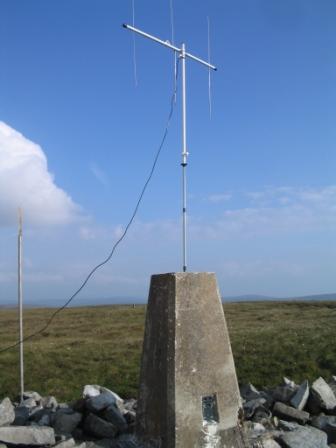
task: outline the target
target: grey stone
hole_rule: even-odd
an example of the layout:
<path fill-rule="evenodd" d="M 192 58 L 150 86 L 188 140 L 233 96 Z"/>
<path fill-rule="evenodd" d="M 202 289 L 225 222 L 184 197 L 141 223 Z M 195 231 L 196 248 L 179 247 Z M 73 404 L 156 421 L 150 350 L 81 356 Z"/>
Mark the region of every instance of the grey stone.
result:
<path fill-rule="evenodd" d="M 117 430 L 115 426 L 111 423 L 107 422 L 101 418 L 93 414 L 89 414 L 86 418 L 84 422 L 84 431 L 98 438 L 108 438 L 115 437 Z"/>
<path fill-rule="evenodd" d="M 136 432 L 142 442 L 152 441 L 161 444 L 162 448 L 170 447 L 181 448 L 220 445 L 238 448 L 246 446 L 239 427 L 238 416 L 241 406 L 240 396 L 230 342 L 221 300 L 218 291 L 215 275 L 210 273 L 171 273 L 152 276 L 147 310 L 140 379 L 140 387 L 137 414 Z"/>
<path fill-rule="evenodd" d="M 111 448 L 140 448 L 141 446 L 140 442 L 138 441 L 134 435 L 130 435 L 128 434 L 126 435 L 122 435 L 120 436 L 112 442 Z"/>
<path fill-rule="evenodd" d="M 336 416 L 322 415 L 315 417 L 312 420 L 311 425 L 327 433 L 328 437 L 328 444 L 336 442 Z"/>
<path fill-rule="evenodd" d="M 292 406 L 297 409 L 302 410 L 303 410 L 308 400 L 309 396 L 309 384 L 307 380 L 306 379 L 299 387 L 295 393 L 292 397 L 290 401 L 291 406 Z"/>
<path fill-rule="evenodd" d="M 136 419 L 136 412 L 134 411 L 128 411 L 123 415 L 128 425 L 135 423 Z"/>
<path fill-rule="evenodd" d="M 6 448 L 8 447 L 4 444 L 0 443 L 0 448 Z"/>
<path fill-rule="evenodd" d="M 107 388 L 97 385 L 87 385 L 84 387 L 83 394 L 83 398 L 92 398 L 99 395 L 103 393 L 106 393 L 112 395 L 117 406 L 122 412 L 123 408 L 123 401 L 119 395 Z"/>
<path fill-rule="evenodd" d="M 30 409 L 38 406 L 38 402 L 35 399 L 31 398 L 27 398 L 22 401 L 21 405 L 26 407 Z"/>
<path fill-rule="evenodd" d="M 124 406 L 125 410 L 130 411 L 136 411 L 137 407 L 137 400 L 135 399 L 129 399 L 124 401 Z"/>
<path fill-rule="evenodd" d="M 39 408 L 41 409 L 35 410 L 37 411 L 30 415 L 30 420 L 36 423 L 41 425 L 40 421 L 45 422 L 47 421 L 52 422 L 51 415 L 51 410 L 49 409 Z M 48 426 L 50 426 L 50 424 L 45 425 Z"/>
<path fill-rule="evenodd" d="M 53 428 L 46 427 L 30 426 L 10 426 L 8 427 L 0 427 L 0 441 L 5 443 L 19 445 L 30 445 L 34 446 L 47 445 L 55 445 L 55 436 Z"/>
<path fill-rule="evenodd" d="M 101 394 L 100 386 L 98 385 L 87 385 L 84 387 L 83 394 L 83 398 L 91 398 L 97 396 Z"/>
<path fill-rule="evenodd" d="M 61 442 L 56 445 L 55 444 L 55 448 L 73 448 L 76 444 L 75 440 L 72 438 L 70 438 Z"/>
<path fill-rule="evenodd" d="M 322 377 L 320 377 L 312 384 L 311 391 L 312 398 L 316 403 L 322 410 L 333 410 L 336 406 L 336 398 L 334 393 L 330 387 Z"/>
<path fill-rule="evenodd" d="M 278 423 L 279 430 L 280 429 L 286 431 L 292 431 L 298 429 L 299 427 L 298 423 L 292 422 L 288 422 L 283 420 L 279 420 Z"/>
<path fill-rule="evenodd" d="M 77 412 L 68 413 L 68 412 L 57 411 L 54 418 L 53 422 L 53 426 L 55 430 L 56 433 L 63 434 L 71 434 L 81 421 L 83 415 Z"/>
<path fill-rule="evenodd" d="M 58 403 L 55 397 L 53 396 L 45 396 L 47 397 L 42 397 L 41 401 L 41 405 L 45 408 L 52 409 L 56 409 L 58 405 Z"/>
<path fill-rule="evenodd" d="M 310 414 L 304 411 L 301 411 L 292 407 L 288 406 L 283 403 L 279 402 L 276 402 L 273 409 L 273 414 L 278 417 L 287 421 L 294 421 L 299 423 L 304 424 L 309 420 L 310 416 Z"/>
<path fill-rule="evenodd" d="M 336 397 L 336 377 L 334 376 L 332 376 L 332 378 L 330 382 L 328 383 L 333 392 L 334 392 L 334 393 Z"/>
<path fill-rule="evenodd" d="M 262 447 L 265 448 L 281 448 L 281 446 L 273 439 L 265 439 L 267 440 L 262 440 Z"/>
<path fill-rule="evenodd" d="M 257 409 L 262 406 L 266 403 L 266 399 L 264 398 L 258 398 L 245 402 L 243 405 L 244 412 L 245 418 L 249 419 L 252 418 L 252 417 Z"/>
<path fill-rule="evenodd" d="M 270 424 L 272 416 L 272 412 L 263 406 L 261 406 L 256 409 L 252 418 L 253 422 L 258 422 L 264 424 Z"/>
<path fill-rule="evenodd" d="M 0 426 L 4 426 L 9 425 L 14 422 L 15 418 L 15 414 L 14 407 L 11 402 L 11 400 L 7 397 L 0 402 Z"/>
<path fill-rule="evenodd" d="M 86 448 L 112 448 L 115 439 L 99 439 L 101 440 L 90 441 L 86 441 Z"/>
<path fill-rule="evenodd" d="M 309 426 L 305 426 L 297 425 L 297 428 L 295 430 L 286 432 L 282 434 L 278 437 L 280 444 L 286 448 L 328 448 L 327 440 L 327 436 L 324 432 L 317 429 Z"/>
<path fill-rule="evenodd" d="M 29 412 L 30 418 L 35 418 L 33 417 L 37 414 L 38 415 L 41 411 L 44 412 L 44 408 L 40 405 L 34 407 L 28 408 Z"/>
<path fill-rule="evenodd" d="M 250 401 L 256 399 L 261 398 L 261 395 L 259 391 L 250 383 L 249 384 L 243 385 L 240 388 L 240 394 L 243 399 L 247 401 Z"/>
<path fill-rule="evenodd" d="M 107 421 L 111 423 L 121 432 L 125 431 L 127 428 L 127 423 L 124 417 L 120 412 L 116 405 L 112 404 L 104 411 L 102 417 Z"/>
<path fill-rule="evenodd" d="M 74 446 L 77 448 L 86 448 L 86 442 L 83 442 L 79 444 Z"/>
<path fill-rule="evenodd" d="M 27 407 L 23 406 L 19 406 L 15 408 L 15 419 L 13 423 L 14 425 L 19 426 L 24 426 L 28 420 L 29 418 L 29 410 Z"/>
<path fill-rule="evenodd" d="M 288 386 L 294 390 L 296 387 L 296 386 L 295 382 L 286 377 L 283 377 L 283 382 L 285 386 Z"/>
<path fill-rule="evenodd" d="M 272 395 L 274 401 L 276 402 L 278 401 L 283 403 L 288 404 L 295 393 L 296 389 L 288 385 L 283 385 L 285 386 L 279 386 L 273 390 Z"/>
<path fill-rule="evenodd" d="M 71 410 L 71 408 L 68 403 L 58 403 L 58 409 L 66 410 L 69 409 Z"/>
<path fill-rule="evenodd" d="M 32 399 L 36 402 L 38 403 L 40 402 L 42 398 L 41 396 L 38 392 L 34 391 L 25 391 L 23 394 L 23 396 L 24 400 L 28 399 Z"/>
<path fill-rule="evenodd" d="M 93 412 L 97 412 L 101 411 L 105 409 L 111 405 L 115 405 L 116 401 L 113 395 L 109 394 L 105 392 L 106 393 L 101 393 L 101 394 L 88 399 L 86 403 L 86 406 L 89 411 Z"/>

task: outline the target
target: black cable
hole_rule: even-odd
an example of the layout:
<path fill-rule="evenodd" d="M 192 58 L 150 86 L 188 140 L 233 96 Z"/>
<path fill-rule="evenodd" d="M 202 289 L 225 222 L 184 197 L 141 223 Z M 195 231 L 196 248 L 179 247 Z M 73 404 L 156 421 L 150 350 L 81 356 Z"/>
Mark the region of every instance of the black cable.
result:
<path fill-rule="evenodd" d="M 106 259 L 94 267 L 89 273 L 81 285 L 64 305 L 56 310 L 49 319 L 44 327 L 38 331 L 27 336 L 13 344 L 0 350 L 0 354 L 18 346 L 23 342 L 29 340 L 45 331 L 53 321 L 57 314 L 64 310 L 81 291 L 85 287 L 89 280 L 98 269 L 110 261 L 117 247 L 125 237 L 129 229 L 132 224 L 137 213 L 148 185 L 153 175 L 161 152 L 167 136 L 175 105 L 175 97 L 177 90 L 177 82 L 178 75 L 179 59 L 177 59 L 176 70 L 176 74 L 173 93 L 171 97 L 170 105 L 170 109 L 164 133 L 160 144 L 156 154 L 148 177 L 143 187 L 131 217 L 123 233 L 114 245 L 110 253 Z"/>

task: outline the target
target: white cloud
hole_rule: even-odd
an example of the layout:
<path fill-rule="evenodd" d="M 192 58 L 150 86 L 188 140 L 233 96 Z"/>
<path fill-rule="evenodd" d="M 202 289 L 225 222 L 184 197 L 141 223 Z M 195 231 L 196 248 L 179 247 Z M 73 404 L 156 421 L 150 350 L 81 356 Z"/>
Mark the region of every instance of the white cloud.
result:
<path fill-rule="evenodd" d="M 245 193 L 249 201 L 247 206 L 243 208 L 224 210 L 221 216 L 211 222 L 204 220 L 192 223 L 191 230 L 194 236 L 198 238 L 223 239 L 234 237 L 242 238 L 279 233 L 300 233 L 312 231 L 321 231 L 332 230 L 336 228 L 336 186 L 332 185 L 327 187 L 315 188 L 295 188 L 291 187 L 269 188 L 262 191 Z"/>
<path fill-rule="evenodd" d="M 73 201 L 69 195 L 55 184 L 52 174 L 48 171 L 47 160 L 42 148 L 0 120 L 0 226 L 8 225 L 14 223 L 16 219 L 18 207 L 22 207 L 26 223 L 41 225 L 67 224 L 78 217 L 80 208 Z"/>
<path fill-rule="evenodd" d="M 229 201 L 232 197 L 233 196 L 229 193 L 222 193 L 220 194 L 213 194 L 208 197 L 208 200 L 211 202 L 216 203 L 220 202 Z"/>

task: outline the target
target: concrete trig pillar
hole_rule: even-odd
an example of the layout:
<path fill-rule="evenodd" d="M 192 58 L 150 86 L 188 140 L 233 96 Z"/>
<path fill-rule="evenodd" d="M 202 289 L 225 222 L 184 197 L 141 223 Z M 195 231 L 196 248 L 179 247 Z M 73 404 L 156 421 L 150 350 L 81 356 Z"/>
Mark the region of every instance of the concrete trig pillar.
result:
<path fill-rule="evenodd" d="M 240 448 L 246 446 L 239 425 L 238 414 L 241 406 L 238 386 L 230 342 L 221 301 L 217 286 L 215 275 L 211 273 L 171 273 L 152 276 L 147 311 L 140 380 L 140 388 L 137 415 L 137 434 L 142 441 L 161 448 Z"/>

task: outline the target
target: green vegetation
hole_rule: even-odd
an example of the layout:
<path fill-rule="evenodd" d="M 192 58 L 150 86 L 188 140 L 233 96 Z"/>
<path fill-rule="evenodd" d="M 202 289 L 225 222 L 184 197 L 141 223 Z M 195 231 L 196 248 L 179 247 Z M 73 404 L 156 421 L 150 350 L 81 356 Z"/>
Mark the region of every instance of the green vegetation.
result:
<path fill-rule="evenodd" d="M 25 343 L 25 367 L 26 389 L 36 390 L 42 394 L 53 394 L 60 400 L 69 400 L 81 396 L 82 386 L 89 383 L 103 385 L 114 390 L 124 397 L 134 397 L 137 393 L 138 380 L 145 314 L 145 306 L 103 306 L 101 307 L 71 308 L 63 311 L 45 332 Z M 250 381 L 258 387 L 278 384 L 284 374 L 298 382 L 307 379 L 312 380 L 321 375 L 328 379 L 331 374 L 336 374 L 336 302 L 253 302 L 247 303 L 231 303 L 224 306 L 240 384 Z M 14 398 L 19 391 L 18 348 L 0 354 L 0 397 L 8 395 Z M 17 314 L 15 310 L 1 309 L 0 314 L 0 349 L 15 342 L 17 338 Z M 54 310 L 48 309 L 29 309 L 24 313 L 25 335 L 29 334 L 42 327 Z"/>

